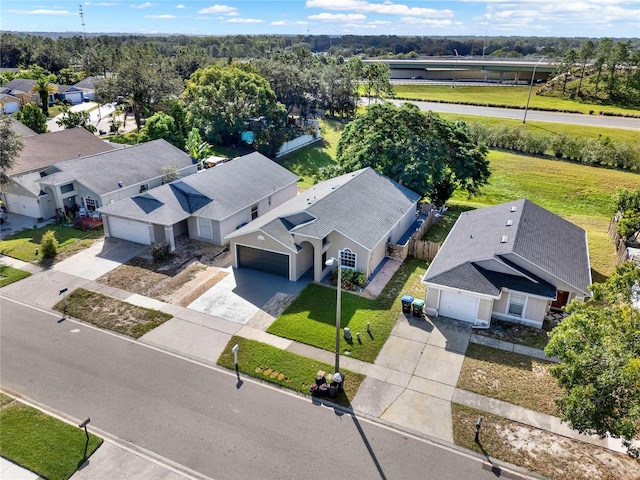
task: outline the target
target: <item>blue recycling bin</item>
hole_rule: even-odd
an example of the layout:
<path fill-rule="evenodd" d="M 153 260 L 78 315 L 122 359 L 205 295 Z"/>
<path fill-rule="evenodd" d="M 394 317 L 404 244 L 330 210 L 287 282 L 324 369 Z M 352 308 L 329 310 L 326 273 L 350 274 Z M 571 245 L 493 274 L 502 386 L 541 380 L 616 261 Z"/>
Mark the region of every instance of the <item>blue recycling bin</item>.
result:
<path fill-rule="evenodd" d="M 414 300 L 414 297 L 410 295 L 406 294 L 401 298 L 402 306 L 402 312 L 405 313 L 411 313 L 412 309 L 412 304 Z"/>

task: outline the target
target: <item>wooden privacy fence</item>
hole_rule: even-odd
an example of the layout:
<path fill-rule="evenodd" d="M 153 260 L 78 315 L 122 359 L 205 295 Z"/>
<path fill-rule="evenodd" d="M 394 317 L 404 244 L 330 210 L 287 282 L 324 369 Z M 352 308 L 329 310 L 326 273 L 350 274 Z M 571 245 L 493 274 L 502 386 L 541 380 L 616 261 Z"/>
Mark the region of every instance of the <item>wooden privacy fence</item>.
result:
<path fill-rule="evenodd" d="M 439 243 L 424 241 L 422 239 L 430 228 L 438 221 L 440 217 L 435 215 L 437 211 L 432 205 L 426 204 L 422 204 L 420 208 L 421 215 L 426 216 L 422 224 L 414 233 L 406 244 L 400 245 L 387 243 L 387 256 L 397 260 L 402 261 L 408 256 L 423 260 L 432 260 L 435 256 L 440 246 Z"/>

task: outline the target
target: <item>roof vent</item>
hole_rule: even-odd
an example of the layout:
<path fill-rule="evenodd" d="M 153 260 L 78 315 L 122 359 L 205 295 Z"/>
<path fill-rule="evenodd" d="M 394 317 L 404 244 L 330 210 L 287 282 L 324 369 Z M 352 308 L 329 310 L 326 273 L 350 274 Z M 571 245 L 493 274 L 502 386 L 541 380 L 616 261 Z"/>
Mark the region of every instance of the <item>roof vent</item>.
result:
<path fill-rule="evenodd" d="M 513 224 L 513 220 L 509 219 L 508 219 L 506 223 L 506 226 L 512 226 Z"/>
<path fill-rule="evenodd" d="M 518 211 L 517 210 L 517 206 L 512 206 L 510 210 L 512 212 Z"/>
<path fill-rule="evenodd" d="M 119 181 L 118 183 L 118 187 L 122 188 L 123 186 L 123 185 L 122 181 Z"/>
<path fill-rule="evenodd" d="M 502 236 L 501 239 L 501 243 L 506 243 L 508 240 L 508 236 L 504 235 L 506 236 Z"/>

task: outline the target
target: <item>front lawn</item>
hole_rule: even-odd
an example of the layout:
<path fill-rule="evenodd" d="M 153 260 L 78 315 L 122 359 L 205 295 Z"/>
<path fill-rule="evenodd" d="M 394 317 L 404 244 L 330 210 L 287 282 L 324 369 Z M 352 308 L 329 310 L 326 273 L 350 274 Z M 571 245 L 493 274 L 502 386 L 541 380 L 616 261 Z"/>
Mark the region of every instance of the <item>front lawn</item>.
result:
<path fill-rule="evenodd" d="M 562 394 L 555 378 L 550 374 L 549 369 L 552 363 L 536 359 L 528 356 L 471 343 L 467 350 L 457 385 L 458 388 L 490 397 L 550 415 L 559 416 L 555 401 Z"/>
<path fill-rule="evenodd" d="M 0 265 L 0 287 L 3 287 L 27 277 L 31 275 L 31 273 L 11 267 L 7 266 Z"/>
<path fill-rule="evenodd" d="M 4 238 L 0 243 L 0 253 L 23 261 L 36 263 L 43 261 L 41 243 L 42 237 L 47 231 L 51 230 L 55 232 L 55 236 L 59 243 L 58 255 L 56 257 L 56 261 L 63 259 L 89 247 L 93 244 L 95 240 L 103 237 L 103 231 L 102 227 L 87 231 L 82 231 L 76 228 L 51 224 L 38 228 L 22 230 Z M 36 257 L 36 249 L 39 253 Z"/>
<path fill-rule="evenodd" d="M 70 293 L 67 297 L 67 307 L 66 311 L 68 315 L 85 321 L 100 327 L 130 336 L 134 338 L 138 338 L 170 319 L 171 315 L 160 311 L 137 306 L 94 292 L 79 288 Z M 57 311 L 64 312 L 65 308 L 64 300 L 60 300 L 53 308 Z"/>
<path fill-rule="evenodd" d="M 0 455 L 23 467 L 28 469 L 49 480 L 65 480 L 75 473 L 78 468 L 102 443 L 102 439 L 89 433 L 89 442 L 85 453 L 86 438 L 84 430 L 68 424 L 47 415 L 36 409 L 14 401 L 0 410 Z"/>
<path fill-rule="evenodd" d="M 343 291 L 341 307 L 341 327 L 350 327 L 353 337 L 351 341 L 341 340 L 341 353 L 367 362 L 373 362 L 387 339 L 401 310 L 401 297 L 405 292 L 421 299 L 425 293 L 424 286 L 419 282 L 427 267 L 427 262 L 413 259 L 407 259 L 389 282 L 378 298 L 373 300 Z M 336 289 L 311 283 L 306 287 L 283 313 L 269 328 L 266 332 L 330 351 L 335 351 L 336 297 Z M 370 335 L 366 330 L 367 321 L 370 323 Z M 360 332 L 360 343 L 356 338 L 356 332 Z"/>
<path fill-rule="evenodd" d="M 461 405 L 452 402 L 452 416 L 454 444 L 480 453 L 493 463 L 508 462 L 557 480 L 615 480 L 640 478 L 640 463 L 628 456 L 604 448 L 568 438 Z M 478 416 L 483 418 L 479 444 L 474 441 L 475 433 L 475 426 Z M 511 478 L 504 474 L 503 478 Z"/>
<path fill-rule="evenodd" d="M 327 375 L 327 383 L 331 381 L 330 377 L 333 372 L 333 366 L 311 359 L 256 341 L 233 336 L 216 363 L 230 369 L 235 369 L 232 349 L 234 345 L 239 344 L 238 359 L 238 368 L 241 373 L 270 382 L 307 395 L 311 394 L 309 388 L 315 381 L 318 371 L 322 369 Z M 341 373 L 345 375 L 344 389 L 334 401 L 339 404 L 348 407 L 365 377 L 361 374 L 342 369 Z"/>

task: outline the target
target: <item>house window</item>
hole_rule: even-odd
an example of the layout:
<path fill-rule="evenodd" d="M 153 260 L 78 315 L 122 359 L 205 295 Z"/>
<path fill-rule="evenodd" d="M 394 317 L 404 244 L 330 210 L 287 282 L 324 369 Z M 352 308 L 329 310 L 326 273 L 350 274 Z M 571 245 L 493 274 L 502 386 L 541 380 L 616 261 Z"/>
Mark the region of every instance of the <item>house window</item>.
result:
<path fill-rule="evenodd" d="M 256 204 L 251 207 L 251 220 L 255 220 L 258 216 L 258 205 Z"/>
<path fill-rule="evenodd" d="M 322 246 L 325 246 L 326 245 L 328 241 L 328 237 L 324 237 L 322 240 Z"/>
<path fill-rule="evenodd" d="M 140 185 L 140 193 L 142 193 L 148 190 L 149 190 L 149 186 L 147 182 L 146 184 L 144 184 Z"/>
<path fill-rule="evenodd" d="M 268 198 L 268 205 L 271 206 L 272 204 L 272 199 L 270 195 Z"/>
<path fill-rule="evenodd" d="M 74 186 L 73 183 L 68 183 L 70 184 L 62 185 L 60 188 L 61 193 L 63 194 L 71 192 L 74 190 Z"/>
<path fill-rule="evenodd" d="M 340 259 L 341 266 L 344 268 L 348 268 L 355 269 L 357 262 L 357 255 L 351 249 L 347 248 L 339 251 Z"/>
<path fill-rule="evenodd" d="M 197 218 L 198 234 L 201 238 L 211 239 L 213 238 L 211 221 L 207 219 Z"/>
<path fill-rule="evenodd" d="M 511 293 L 509 299 L 509 305 L 507 313 L 512 316 L 520 317 L 520 319 L 523 315 L 526 298 L 524 295 L 522 295 Z"/>
<path fill-rule="evenodd" d="M 325 266 L 327 261 L 327 252 L 324 252 L 322 255 L 322 265 Z"/>
<path fill-rule="evenodd" d="M 88 196 L 86 197 L 85 198 L 85 205 L 87 210 L 90 211 L 95 211 L 96 209 L 96 202 L 92 197 Z"/>

